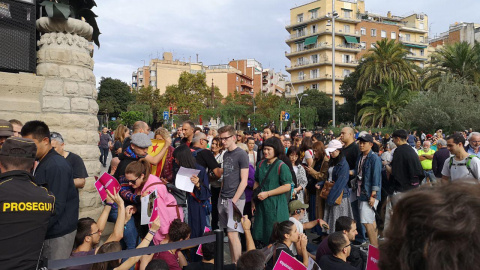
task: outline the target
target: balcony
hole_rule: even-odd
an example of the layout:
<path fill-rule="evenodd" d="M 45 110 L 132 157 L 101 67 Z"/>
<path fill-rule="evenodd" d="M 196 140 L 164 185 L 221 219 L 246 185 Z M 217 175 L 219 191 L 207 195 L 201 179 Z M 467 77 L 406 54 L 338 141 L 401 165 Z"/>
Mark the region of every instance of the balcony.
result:
<path fill-rule="evenodd" d="M 328 29 L 324 31 L 317 31 L 313 32 L 309 29 L 305 29 L 305 30 L 299 33 L 293 33 L 286 37 L 286 41 L 284 41 L 288 44 L 294 41 L 300 40 L 300 39 L 309 37 L 310 36 L 317 35 L 321 36 L 322 35 L 332 35 L 332 31 Z M 361 36 L 359 31 L 351 31 L 348 33 L 345 32 L 341 29 L 335 31 L 335 35 L 342 36 L 349 36 L 360 37 Z"/>
<path fill-rule="evenodd" d="M 292 77 L 292 84 L 296 84 L 313 82 L 318 81 L 332 80 L 332 75 L 330 74 L 320 74 L 314 77 L 312 77 L 309 75 L 308 74 L 304 74 L 303 76 Z M 336 75 L 335 78 L 335 80 L 339 81 L 343 81 L 346 76 L 340 75 Z"/>
<path fill-rule="evenodd" d="M 302 20 L 301 22 L 297 22 L 293 24 L 288 25 L 285 27 L 287 31 L 288 30 L 295 28 L 299 26 L 317 22 L 324 20 L 330 20 L 331 18 L 326 16 L 322 16 L 320 17 L 311 17 L 307 19 Z M 345 17 L 341 16 L 335 19 L 337 21 L 341 22 L 360 23 L 361 19 L 357 17 L 352 15 L 351 17 Z"/>
<path fill-rule="evenodd" d="M 326 58 L 322 59 L 318 59 L 318 61 L 314 62 L 313 62 L 308 59 L 306 59 L 300 63 L 293 63 L 291 67 L 286 66 L 286 71 L 289 72 L 294 70 L 298 70 L 308 68 L 314 67 L 322 65 L 332 65 L 332 60 L 331 62 L 328 58 L 324 59 Z M 357 66 L 359 62 L 355 60 L 351 60 L 349 61 L 335 61 L 335 65 L 338 66 L 351 67 L 355 67 Z"/>
<path fill-rule="evenodd" d="M 400 30 L 401 31 L 413 32 L 420 33 L 428 33 L 428 29 L 421 29 L 415 26 L 417 25 L 409 23 L 403 22 L 399 24 Z"/>
<path fill-rule="evenodd" d="M 292 56 L 304 54 L 327 49 L 331 50 L 332 49 L 332 45 L 327 42 L 321 42 L 309 47 L 301 49 L 294 48 L 290 53 L 286 52 L 285 51 L 285 56 L 288 58 Z M 361 45 L 359 44 L 353 45 L 355 44 L 336 44 L 336 50 L 340 51 L 351 52 L 360 52 L 361 50 Z"/>
<path fill-rule="evenodd" d="M 428 41 L 416 41 L 412 39 L 408 40 L 403 36 L 399 38 L 399 40 L 400 42 L 406 44 L 408 47 L 408 44 L 417 45 L 413 47 L 419 46 L 417 47 L 421 48 L 427 48 L 428 46 Z"/>
<path fill-rule="evenodd" d="M 407 54 L 406 59 L 407 59 L 415 61 L 427 61 L 428 59 L 428 57 L 424 55 L 423 56 L 419 54 L 413 53 L 412 53 L 408 55 Z"/>

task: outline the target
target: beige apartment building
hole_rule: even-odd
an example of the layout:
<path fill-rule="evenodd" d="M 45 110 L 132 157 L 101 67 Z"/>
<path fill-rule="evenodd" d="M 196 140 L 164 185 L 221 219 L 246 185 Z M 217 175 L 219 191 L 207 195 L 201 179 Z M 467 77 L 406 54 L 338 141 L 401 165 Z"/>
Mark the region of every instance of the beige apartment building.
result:
<path fill-rule="evenodd" d="M 392 16 L 390 12 L 385 16 L 370 14 L 365 10 L 365 0 L 335 0 L 335 10 L 338 15 L 335 20 L 335 90 L 336 100 L 341 103 L 345 102 L 339 90 L 344 78 L 354 71 L 360 60 L 377 41 L 383 38 L 396 39 L 408 47 L 411 53 L 408 58 L 420 66 L 427 60 L 428 32 L 428 17 L 424 14 L 413 14 L 406 17 Z M 332 96 L 332 68 L 333 64 L 332 49 L 332 0 L 318 0 L 290 9 L 290 25 L 285 27 L 289 34 L 286 41 L 291 51 L 284 53 L 291 63 L 285 70 L 291 74 L 291 80 L 294 90 L 292 94 L 300 93 L 308 89 L 318 89 Z"/>

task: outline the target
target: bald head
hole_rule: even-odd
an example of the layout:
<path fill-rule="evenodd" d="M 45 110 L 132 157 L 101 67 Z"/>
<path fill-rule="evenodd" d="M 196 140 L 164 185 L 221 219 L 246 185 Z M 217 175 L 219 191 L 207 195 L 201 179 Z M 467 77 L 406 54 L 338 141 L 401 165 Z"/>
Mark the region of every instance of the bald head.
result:
<path fill-rule="evenodd" d="M 136 121 L 133 126 L 133 134 L 140 133 L 144 133 L 148 135 L 150 130 L 147 123 L 146 123 L 142 121 Z"/>
<path fill-rule="evenodd" d="M 343 143 L 344 141 L 345 146 L 347 146 L 354 142 L 354 130 L 350 127 L 344 127 L 341 131 L 340 139 Z"/>

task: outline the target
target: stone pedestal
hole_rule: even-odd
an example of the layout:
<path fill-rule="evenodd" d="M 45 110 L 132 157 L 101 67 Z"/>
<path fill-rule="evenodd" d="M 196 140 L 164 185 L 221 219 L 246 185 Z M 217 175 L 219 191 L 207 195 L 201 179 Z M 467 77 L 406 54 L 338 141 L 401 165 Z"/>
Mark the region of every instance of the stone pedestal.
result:
<path fill-rule="evenodd" d="M 87 40 L 91 38 L 93 30 L 90 25 L 82 21 L 73 19 L 57 21 L 46 18 L 37 19 L 37 27 L 40 32 L 44 33 L 39 42 L 37 74 L 0 72 L 0 119 L 17 119 L 25 123 L 31 120 L 41 120 L 46 122 L 52 131 L 60 132 L 64 136 L 67 151 L 71 151 L 79 155 L 83 158 L 89 175 L 84 188 L 80 190 L 80 217 L 88 216 L 97 219 L 102 209 L 100 199 L 95 189 L 93 176 L 98 175 L 100 171 L 99 152 L 97 145 L 99 138 L 97 131 L 99 124 L 97 118 L 98 106 L 96 101 L 97 93 L 93 71 L 94 62 L 91 56 L 92 48 Z"/>

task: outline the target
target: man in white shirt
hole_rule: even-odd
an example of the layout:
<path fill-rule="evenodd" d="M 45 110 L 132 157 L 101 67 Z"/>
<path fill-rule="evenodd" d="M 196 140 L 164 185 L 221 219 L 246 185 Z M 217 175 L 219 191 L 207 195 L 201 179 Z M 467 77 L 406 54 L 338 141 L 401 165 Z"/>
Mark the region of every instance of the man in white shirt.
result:
<path fill-rule="evenodd" d="M 445 162 L 442 171 L 442 182 L 446 183 L 446 182 L 458 180 L 480 180 L 480 160 L 476 155 L 471 155 L 465 151 L 464 145 L 465 143 L 465 138 L 459 133 L 455 133 L 447 138 L 447 148 L 453 156 L 445 160 Z"/>

